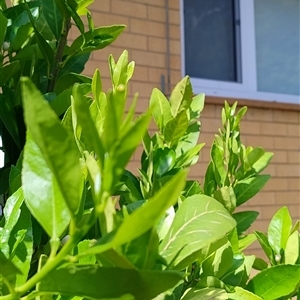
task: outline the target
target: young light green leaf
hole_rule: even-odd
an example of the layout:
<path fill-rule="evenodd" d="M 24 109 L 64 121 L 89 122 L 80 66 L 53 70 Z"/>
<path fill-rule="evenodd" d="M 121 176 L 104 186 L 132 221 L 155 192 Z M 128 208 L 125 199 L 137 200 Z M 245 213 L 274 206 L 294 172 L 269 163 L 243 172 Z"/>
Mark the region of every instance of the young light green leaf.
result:
<path fill-rule="evenodd" d="M 186 110 L 190 107 L 193 97 L 193 93 L 191 84 L 190 80 L 188 76 L 185 76 L 175 87 L 171 94 L 170 98 L 171 110 L 173 117 L 176 117 L 179 111 L 182 109 Z"/>
<path fill-rule="evenodd" d="M 295 264 L 300 254 L 299 249 L 299 241 L 300 237 L 299 232 L 295 231 L 289 236 L 284 252 L 284 263 L 287 264 Z"/>
<path fill-rule="evenodd" d="M 236 300 L 262 300 L 264 299 L 238 286 L 234 288 L 235 290 L 235 292 L 233 293 L 228 293 L 228 295 L 229 299 Z"/>
<path fill-rule="evenodd" d="M 81 170 L 79 163 L 79 153 L 73 138 L 61 123 L 56 115 L 40 93 L 29 79 L 23 77 L 22 82 L 22 92 L 25 114 L 25 120 L 27 127 L 31 134 L 33 139 L 37 144 L 51 172 L 55 178 L 56 185 L 63 197 L 72 215 L 75 215 L 80 205 L 81 198 L 82 182 Z M 68 157 L 68 159 L 63 158 Z"/>
<path fill-rule="evenodd" d="M 191 288 L 187 290 L 186 291 L 182 298 L 179 299 L 182 300 L 197 300 L 201 299 L 202 300 L 208 300 L 212 299 L 219 300 L 224 300 L 229 299 L 227 294 L 225 290 L 216 288 L 203 288 L 201 289 Z"/>
<path fill-rule="evenodd" d="M 186 261 L 185 259 L 195 252 L 196 252 L 223 238 L 228 232 L 234 228 L 236 224 L 234 220 L 223 206 L 213 198 L 203 195 L 195 195 L 185 199 L 178 209 L 171 227 L 166 237 L 160 245 L 160 253 L 170 264 L 173 260 L 174 267 L 179 266 L 181 261 L 185 260 L 186 265 L 194 261 Z"/>
<path fill-rule="evenodd" d="M 182 110 L 172 119 L 167 123 L 165 127 L 163 132 L 165 140 L 172 146 L 174 145 L 182 138 L 186 131 L 188 127 L 188 121 L 187 112 L 184 110 Z"/>
<path fill-rule="evenodd" d="M 170 104 L 165 96 L 159 89 L 155 88 L 154 88 L 151 95 L 150 100 L 150 105 L 153 117 L 156 124 L 160 130 L 160 131 L 164 131 L 163 130 L 166 125 L 172 118 L 171 109 Z"/>
<path fill-rule="evenodd" d="M 15 193 L 8 198 L 5 206 L 3 211 L 5 220 L 5 224 L 3 230 L 0 231 L 0 248 L 4 255 L 8 258 L 9 256 L 10 251 L 9 246 L 9 241 L 11 233 L 14 227 L 18 221 L 21 211 L 20 208 L 24 200 L 24 197 L 22 188 L 19 188 Z"/>
<path fill-rule="evenodd" d="M 70 222 L 70 216 L 65 202 L 54 175 L 48 166 L 42 154 L 40 149 L 33 139 L 31 134 L 27 131 L 27 139 L 24 150 L 24 156 L 22 174 L 23 189 L 26 203 L 30 211 L 35 218 L 42 226 L 50 237 L 54 238 L 59 238 Z"/>
<path fill-rule="evenodd" d="M 236 197 L 234 192 L 232 186 L 224 186 L 217 190 L 214 194 L 214 198 L 217 200 L 231 213 L 235 210 L 236 206 Z"/>
<path fill-rule="evenodd" d="M 182 279 L 182 275 L 178 272 L 170 271 L 142 270 L 115 268 L 106 268 L 95 265 L 79 266 L 81 265 L 69 265 L 68 267 L 59 269 L 52 272 L 42 280 L 39 286 L 39 291 L 58 293 L 71 296 L 75 295 L 89 298 L 100 299 L 117 298 L 128 294 L 133 295 L 135 300 L 139 300 L 152 299 L 159 294 L 173 287 Z"/>
<path fill-rule="evenodd" d="M 276 212 L 276 213 L 273 217 L 268 227 L 268 240 L 270 245 L 276 254 L 281 254 L 281 251 L 286 249 L 285 248 L 292 228 L 292 220 L 287 207 L 285 206 L 284 206 Z"/>
<path fill-rule="evenodd" d="M 266 269 L 262 271 L 252 278 L 247 285 L 246 289 L 264 299 L 265 300 L 272 300 L 280 298 L 288 295 L 294 291 L 299 284 L 300 265 L 278 265 Z"/>
<path fill-rule="evenodd" d="M 256 175 L 256 176 L 245 179 L 237 182 L 237 183 L 234 187 L 234 191 L 236 195 L 237 202 L 237 206 L 239 206 L 247 201 L 257 194 L 264 186 L 270 178 L 270 175 Z"/>

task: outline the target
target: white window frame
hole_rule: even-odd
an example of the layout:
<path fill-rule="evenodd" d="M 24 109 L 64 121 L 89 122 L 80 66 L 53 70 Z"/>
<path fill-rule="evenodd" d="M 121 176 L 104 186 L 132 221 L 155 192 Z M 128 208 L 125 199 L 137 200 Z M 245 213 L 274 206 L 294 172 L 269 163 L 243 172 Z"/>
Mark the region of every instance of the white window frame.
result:
<path fill-rule="evenodd" d="M 204 93 L 209 96 L 257 100 L 273 102 L 287 103 L 300 104 L 300 96 L 296 95 L 273 93 L 257 91 L 256 50 L 255 35 L 254 0 L 240 0 L 240 17 L 241 47 L 242 79 L 242 83 L 229 82 L 212 80 L 202 79 L 191 77 L 192 86 L 195 93 Z M 182 76 L 189 75 L 185 73 L 185 52 L 184 29 L 184 7 L 183 0 L 180 0 L 181 34 L 181 66 Z"/>

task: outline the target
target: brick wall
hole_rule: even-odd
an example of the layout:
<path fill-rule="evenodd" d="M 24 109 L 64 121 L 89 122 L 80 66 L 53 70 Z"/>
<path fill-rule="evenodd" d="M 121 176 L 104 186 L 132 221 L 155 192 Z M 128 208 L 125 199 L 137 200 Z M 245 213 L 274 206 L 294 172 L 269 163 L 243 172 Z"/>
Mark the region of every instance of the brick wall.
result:
<path fill-rule="evenodd" d="M 95 68 L 99 68 L 103 78 L 103 84 L 105 89 L 110 87 L 107 59 L 109 54 L 113 54 L 117 58 L 124 49 L 128 49 L 130 58 L 136 62 L 136 69 L 129 90 L 131 97 L 135 92 L 139 92 L 138 112 L 145 111 L 153 87 L 161 88 L 161 76 L 167 79 L 166 32 L 166 22 L 165 0 L 95 0 L 92 6 L 92 13 L 96 26 L 116 24 L 125 24 L 127 29 L 112 46 L 97 52 L 93 54 L 85 70 L 86 75 L 92 75 Z M 250 146 L 262 146 L 268 151 L 274 152 L 274 157 L 271 164 L 265 172 L 271 174 L 272 178 L 267 184 L 262 192 L 251 200 L 244 209 L 256 210 L 260 212 L 259 218 L 253 228 L 263 231 L 267 231 L 267 226 L 272 215 L 283 205 L 287 205 L 294 219 L 300 218 L 300 208 L 299 204 L 300 192 L 300 138 L 300 131 L 299 126 L 300 114 L 299 107 L 272 104 L 262 105 L 256 102 L 241 101 L 249 107 L 248 112 L 241 126 L 243 144 Z M 190 178 L 199 179 L 202 183 L 204 173 L 209 160 L 209 149 L 214 136 L 221 124 L 220 119 L 222 105 L 218 99 L 208 97 L 201 121 L 202 123 L 201 142 L 206 142 L 206 146 L 203 150 L 198 164 L 191 169 Z M 180 27 L 179 0 L 169 0 L 170 74 L 172 88 L 181 78 L 180 41 Z M 141 152 L 140 147 L 135 154 L 129 169 L 136 173 Z M 250 253 L 261 254 L 258 245 L 254 244 L 250 248 Z"/>

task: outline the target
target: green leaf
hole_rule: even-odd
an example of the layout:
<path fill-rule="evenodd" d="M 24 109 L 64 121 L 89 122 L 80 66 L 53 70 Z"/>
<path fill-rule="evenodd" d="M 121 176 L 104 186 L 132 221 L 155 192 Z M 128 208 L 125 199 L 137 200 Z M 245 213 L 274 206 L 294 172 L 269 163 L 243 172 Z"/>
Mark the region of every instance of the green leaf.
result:
<path fill-rule="evenodd" d="M 151 110 L 154 120 L 160 131 L 164 131 L 163 130 L 166 125 L 172 118 L 171 109 L 170 104 L 165 96 L 159 89 L 155 88 L 154 88 L 151 95 L 150 100 L 150 104 Z"/>
<path fill-rule="evenodd" d="M 22 175 L 23 188 L 27 206 L 32 214 L 45 230 L 50 237 L 55 238 L 59 238 L 70 222 L 70 216 L 61 192 L 58 187 L 58 184 L 54 175 L 48 166 L 38 146 L 34 141 L 30 133 L 27 131 L 27 139 L 24 150 L 24 155 Z"/>
<path fill-rule="evenodd" d="M 0 44 L 2 47 L 4 40 L 5 42 L 5 38 L 7 27 L 8 21 L 6 17 L 3 14 L 1 10 L 0 13 Z"/>
<path fill-rule="evenodd" d="M 195 195 L 185 199 L 177 211 L 171 227 L 166 237 L 160 245 L 160 253 L 170 264 L 172 261 L 175 267 L 186 267 L 184 266 L 180 266 L 180 262 L 187 258 L 197 251 L 202 249 L 219 240 L 235 227 L 235 222 L 225 208 L 213 198 L 203 195 Z M 185 261 L 185 265 L 194 262 L 192 261 Z"/>
<path fill-rule="evenodd" d="M 94 265 L 81 266 L 71 265 L 66 268 L 59 269 L 52 272 L 42 280 L 39 286 L 39 290 L 54 293 L 59 293 L 63 295 L 74 295 L 97 299 L 117 298 L 128 294 L 133 295 L 135 300 L 139 300 L 152 299 L 159 294 L 175 286 L 182 277 L 180 273 L 172 271 L 141 270 L 114 268 L 105 268 Z"/>
<path fill-rule="evenodd" d="M 53 0 L 43 0 L 42 2 L 41 0 L 41 5 L 43 12 L 44 15 L 50 28 L 57 40 L 59 40 L 60 36 L 62 32 L 62 24 L 63 22 L 62 17 L 59 11 L 55 2 L 57 1 Z"/>
<path fill-rule="evenodd" d="M 228 297 L 233 300 L 262 300 L 264 299 L 238 286 L 236 287 L 235 288 L 235 292 L 233 293 L 228 293 Z"/>
<path fill-rule="evenodd" d="M 75 73 L 69 72 L 67 74 L 63 74 L 65 75 L 59 77 L 55 86 L 55 93 L 59 94 L 66 90 L 75 85 L 75 83 L 86 83 L 90 84 L 92 83 L 92 79 L 90 77 Z"/>
<path fill-rule="evenodd" d="M 7 65 L 0 67 L 0 85 L 1 87 L 5 85 L 7 81 L 11 80 L 16 73 L 20 70 L 20 65 L 19 61 L 14 61 Z"/>
<path fill-rule="evenodd" d="M 238 206 L 244 203 L 250 199 L 258 193 L 264 186 L 270 178 L 270 175 L 256 175 L 256 176 L 245 179 L 237 182 L 237 183 L 234 187 L 234 191 L 236 195 L 237 202 L 237 206 Z"/>
<path fill-rule="evenodd" d="M 175 87 L 171 94 L 170 98 L 171 112 L 174 118 L 175 117 L 176 117 L 179 111 L 183 109 L 184 110 L 188 109 L 190 107 L 193 97 L 193 93 L 191 84 L 190 80 L 188 76 L 185 76 Z"/>
<path fill-rule="evenodd" d="M 214 168 L 214 177 L 217 182 L 217 183 L 219 186 L 223 186 L 226 180 L 227 176 L 227 172 L 224 165 L 224 149 L 220 146 L 215 143 L 217 142 L 214 142 L 211 149 L 211 156 Z"/>
<path fill-rule="evenodd" d="M 189 151 L 183 152 L 183 153 L 180 157 L 176 159 L 175 167 L 188 167 L 197 163 L 201 149 L 203 148 L 205 144 L 204 143 L 200 143 L 202 144 L 197 145 L 193 148 L 188 150 Z"/>
<path fill-rule="evenodd" d="M 25 283 L 28 277 L 29 270 L 30 270 L 33 251 L 33 235 L 32 228 L 31 215 L 24 202 L 21 207 L 21 212 L 18 221 L 14 227 L 11 234 L 9 242 L 10 248 L 10 257 L 12 262 L 19 268 L 22 274 L 16 274 L 16 281 L 15 285 L 19 286 Z"/>
<path fill-rule="evenodd" d="M 187 114 L 185 110 L 183 110 L 177 114 L 175 118 L 171 119 L 166 125 L 163 132 L 165 140 L 172 146 L 174 145 L 182 138 L 186 131 L 188 127 L 188 119 Z"/>
<path fill-rule="evenodd" d="M 81 199 L 82 181 L 81 171 L 79 163 L 79 153 L 73 138 L 61 123 L 55 113 L 51 109 L 49 105 L 40 93 L 29 79 L 22 78 L 22 92 L 25 114 L 25 120 L 27 127 L 38 146 L 51 172 L 54 176 L 57 187 L 60 191 L 72 215 L 76 214 L 79 208 Z M 68 159 L 63 158 L 68 157 Z"/>
<path fill-rule="evenodd" d="M 59 73 L 59 77 L 60 77 L 69 73 L 79 73 L 83 72 L 84 69 L 86 64 L 90 57 L 90 53 L 84 53 L 84 54 L 73 57 L 66 62 L 64 62 L 63 66 L 60 71 Z"/>
<path fill-rule="evenodd" d="M 183 296 L 180 300 L 208 300 L 212 299 L 219 300 L 224 300 L 229 299 L 225 290 L 221 289 L 213 288 L 203 288 L 201 289 L 191 288 L 187 290 Z"/>
<path fill-rule="evenodd" d="M 0 116 L 1 120 L 5 126 L 12 137 L 17 146 L 20 148 L 20 144 L 19 133 L 17 122 L 14 105 L 13 100 L 8 95 L 4 94 L 0 94 Z"/>
<path fill-rule="evenodd" d="M 87 7 L 95 1 L 93 0 L 74 0 L 76 1 L 78 5 L 77 9 L 77 13 L 80 15 L 86 15 L 88 11 Z"/>
<path fill-rule="evenodd" d="M 127 217 L 125 219 L 118 229 L 111 241 L 105 244 L 100 240 L 98 244 L 86 251 L 86 254 L 93 254 L 102 253 L 114 247 L 120 246 L 133 240 L 152 228 L 156 223 L 165 213 L 171 205 L 175 204 L 184 185 L 186 176 L 186 172 L 182 171 L 175 176 L 156 193 L 154 197 L 148 200 L 148 202 L 141 207 L 135 210 Z"/>
<path fill-rule="evenodd" d="M 265 300 L 272 300 L 280 298 L 288 295 L 294 291 L 299 284 L 300 265 L 277 265 L 264 270 L 259 273 L 249 281 L 246 289 L 259 296 Z"/>
<path fill-rule="evenodd" d="M 281 251 L 286 249 L 285 248 L 292 228 L 292 220 L 287 207 L 285 206 L 281 208 L 280 208 L 273 217 L 268 227 L 268 240 L 270 245 L 276 254 L 281 254 Z"/>
<path fill-rule="evenodd" d="M 8 259 L 6 257 L 2 252 L 0 249 L 0 258 L 1 264 L 0 273 L 8 282 L 13 281 L 16 274 L 21 274 L 21 271 Z"/>
<path fill-rule="evenodd" d="M 214 198 L 217 200 L 231 213 L 235 210 L 236 206 L 236 199 L 234 191 L 232 187 L 230 186 L 224 186 L 217 190 L 214 194 Z"/>
<path fill-rule="evenodd" d="M 10 250 L 9 247 L 9 239 L 12 231 L 14 227 L 18 221 L 21 211 L 20 208 L 24 200 L 24 197 L 22 188 L 20 188 L 12 195 L 8 198 L 3 211 L 5 220 L 5 224 L 3 229 L 1 230 L 0 231 L 0 246 L 1 250 L 6 257 L 9 257 Z"/>
<path fill-rule="evenodd" d="M 238 244 L 239 251 L 243 251 L 250 245 L 257 240 L 257 238 L 255 234 L 251 233 L 252 234 L 249 234 L 245 236 L 239 237 Z"/>
<path fill-rule="evenodd" d="M 254 231 L 255 235 L 256 235 L 257 239 L 264 251 L 271 263 L 273 264 L 275 263 L 274 258 L 274 253 L 272 248 L 270 244 L 269 243 L 268 239 L 264 233 L 258 231 Z"/>
<path fill-rule="evenodd" d="M 295 231 L 289 236 L 284 252 L 284 263 L 287 264 L 295 264 L 300 254 L 299 251 L 299 232 Z"/>
<path fill-rule="evenodd" d="M 233 214 L 232 217 L 236 220 L 237 224 L 237 231 L 239 236 L 243 234 L 247 229 L 249 229 L 253 222 L 255 221 L 259 214 L 257 211 L 241 211 L 243 212 L 238 212 Z"/>
<path fill-rule="evenodd" d="M 100 27 L 96 28 L 92 31 L 85 32 L 84 34 L 75 39 L 73 43 L 72 43 L 68 52 L 69 57 L 76 55 L 80 55 L 104 48 L 113 42 L 121 33 L 125 29 L 125 25 L 114 25 L 112 26 L 104 27 Z"/>
<path fill-rule="evenodd" d="M 253 268 L 256 270 L 264 270 L 264 269 L 268 268 L 268 263 L 263 260 L 262 258 L 256 257 L 254 262 L 253 264 Z"/>
<path fill-rule="evenodd" d="M 172 169 L 174 165 L 176 160 L 176 156 L 174 151 L 173 150 L 166 147 L 163 149 L 159 148 L 154 151 L 153 156 L 153 167 L 155 172 L 157 176 L 161 177 L 162 176 L 168 171 Z"/>

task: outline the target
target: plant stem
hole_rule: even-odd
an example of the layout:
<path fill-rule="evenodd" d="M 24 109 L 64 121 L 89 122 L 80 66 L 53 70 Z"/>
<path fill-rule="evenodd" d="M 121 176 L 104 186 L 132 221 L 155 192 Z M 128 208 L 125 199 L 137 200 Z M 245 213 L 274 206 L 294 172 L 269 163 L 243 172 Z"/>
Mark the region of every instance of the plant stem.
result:
<path fill-rule="evenodd" d="M 47 92 L 53 92 L 55 87 L 56 82 L 58 77 L 61 65 L 64 50 L 67 43 L 67 39 L 69 31 L 71 27 L 71 21 L 70 17 L 64 17 L 61 35 L 59 39 L 53 62 L 51 71 L 50 72 L 50 76 L 47 89 Z"/>

